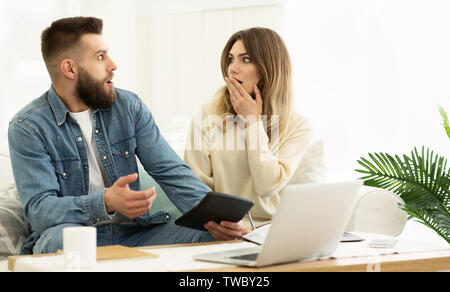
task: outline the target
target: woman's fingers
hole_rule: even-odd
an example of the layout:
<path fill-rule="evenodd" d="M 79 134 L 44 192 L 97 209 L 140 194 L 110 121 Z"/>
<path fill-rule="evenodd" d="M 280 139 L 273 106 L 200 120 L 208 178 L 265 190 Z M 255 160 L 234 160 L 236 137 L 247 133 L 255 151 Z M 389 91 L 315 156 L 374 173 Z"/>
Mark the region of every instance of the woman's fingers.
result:
<path fill-rule="evenodd" d="M 251 96 L 238 81 L 233 78 L 225 78 L 227 84 L 227 88 L 230 94 L 230 100 L 234 109 L 237 114 L 242 116 L 247 119 L 249 117 L 255 118 L 254 120 L 257 121 L 262 113 L 262 104 L 263 104 L 260 90 L 255 84 L 254 90 L 256 97 L 254 101 Z M 246 126 L 251 123 L 253 123 L 253 120 L 249 123 L 246 123 Z"/>
<path fill-rule="evenodd" d="M 238 101 L 241 96 L 239 91 L 233 83 L 230 78 L 226 78 L 227 82 L 227 87 L 230 93 L 231 100 L 235 103 Z"/>
<path fill-rule="evenodd" d="M 216 230 L 211 223 L 210 221 L 209 223 L 208 223 L 204 225 L 205 229 L 207 229 L 214 238 L 215 239 L 218 241 L 225 241 L 234 239 Z"/>
<path fill-rule="evenodd" d="M 221 233 L 213 229 L 211 230 L 209 230 L 209 231 L 214 238 L 218 241 L 225 241 L 232 240 L 234 239 Z"/>
<path fill-rule="evenodd" d="M 250 232 L 251 230 L 246 228 L 242 223 L 242 221 L 238 222 L 221 221 L 220 225 L 229 229 L 235 230 L 240 232 L 240 236 L 242 236 Z"/>
<path fill-rule="evenodd" d="M 250 94 L 246 91 L 242 85 L 235 79 L 234 78 L 230 78 L 231 82 L 235 87 L 236 88 L 238 93 L 239 93 L 240 97 L 244 97 L 251 98 Z"/>
<path fill-rule="evenodd" d="M 256 83 L 254 86 L 255 98 L 255 100 L 258 105 L 258 106 L 262 108 L 263 103 L 262 99 L 261 92 L 258 87 Z"/>
<path fill-rule="evenodd" d="M 205 228 L 212 234 L 215 239 L 220 240 L 229 240 L 236 239 L 240 238 L 243 234 L 244 233 L 240 230 L 232 229 L 218 224 L 214 222 L 207 222 L 209 223 L 205 224 Z"/>

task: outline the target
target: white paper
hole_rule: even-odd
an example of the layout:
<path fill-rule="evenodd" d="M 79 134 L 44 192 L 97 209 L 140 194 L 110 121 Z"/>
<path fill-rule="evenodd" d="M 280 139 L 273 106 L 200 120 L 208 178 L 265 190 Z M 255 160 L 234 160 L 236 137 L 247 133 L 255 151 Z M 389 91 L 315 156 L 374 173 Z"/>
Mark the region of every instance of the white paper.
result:
<path fill-rule="evenodd" d="M 272 224 L 268 224 L 256 229 L 249 233 L 243 236 L 243 238 L 247 240 L 255 243 L 261 245 L 264 243 L 267 236 L 269 232 L 271 225 Z M 353 233 L 349 233 L 345 232 L 341 238 L 341 242 L 354 241 L 360 239 L 358 238 L 360 237 Z"/>
<path fill-rule="evenodd" d="M 262 226 L 243 236 L 243 238 L 247 240 L 255 243 L 261 245 L 263 244 L 266 238 L 271 226 L 271 224 L 267 224 L 263 226 Z"/>

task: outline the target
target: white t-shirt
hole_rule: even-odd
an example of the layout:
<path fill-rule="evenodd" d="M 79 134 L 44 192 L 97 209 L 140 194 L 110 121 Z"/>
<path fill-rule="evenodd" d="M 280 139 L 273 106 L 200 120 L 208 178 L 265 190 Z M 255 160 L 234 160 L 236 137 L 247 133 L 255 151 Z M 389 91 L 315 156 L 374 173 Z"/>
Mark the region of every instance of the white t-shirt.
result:
<path fill-rule="evenodd" d="M 101 191 L 110 186 L 104 169 L 100 159 L 93 134 L 93 113 L 91 109 L 78 113 L 70 113 L 71 117 L 76 120 L 82 132 L 83 137 L 76 137 L 77 142 L 85 142 L 88 159 L 89 169 L 89 189 L 88 194 Z M 118 212 L 114 212 L 109 219 L 106 220 L 94 225 L 95 226 L 117 223 L 128 223 L 133 221 Z"/>
<path fill-rule="evenodd" d="M 71 117 L 75 119 L 78 123 L 81 129 L 82 133 L 84 137 L 75 137 L 78 142 L 84 141 L 86 146 L 89 168 L 89 189 L 88 193 L 92 193 L 102 191 L 106 186 L 105 182 L 107 182 L 106 173 L 104 172 L 103 167 L 99 159 L 98 151 L 96 145 L 95 140 L 93 136 L 93 113 L 91 109 L 82 112 L 76 113 L 70 113 Z"/>

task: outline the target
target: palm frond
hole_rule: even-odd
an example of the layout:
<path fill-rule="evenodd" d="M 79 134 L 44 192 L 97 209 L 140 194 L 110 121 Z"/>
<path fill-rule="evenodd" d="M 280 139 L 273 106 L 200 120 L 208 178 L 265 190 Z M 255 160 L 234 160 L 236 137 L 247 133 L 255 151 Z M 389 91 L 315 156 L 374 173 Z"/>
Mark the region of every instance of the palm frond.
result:
<path fill-rule="evenodd" d="M 431 209 L 426 210 L 421 208 L 414 207 L 410 205 L 409 207 L 404 206 L 400 207 L 408 214 L 410 218 L 416 218 L 416 222 L 417 221 L 427 226 L 435 231 L 439 235 L 443 238 L 450 244 L 450 218 L 444 213 L 442 209 Z"/>
<path fill-rule="evenodd" d="M 450 171 L 446 171 L 447 162 L 445 158 L 435 155 L 428 148 L 426 152 L 424 146 L 420 155 L 416 147 L 411 153 L 411 158 L 403 154 L 403 160 L 397 155 L 394 157 L 385 153 L 381 153 L 369 154 L 371 161 L 362 157 L 357 162 L 366 169 L 362 170 L 358 169 L 356 171 L 366 175 L 360 178 L 365 181 L 365 185 L 387 189 L 401 196 L 408 194 L 411 198 L 413 195 L 422 197 L 422 201 L 429 202 L 433 204 L 442 204 L 449 210 L 449 193 L 450 181 L 449 177 Z M 408 198 L 402 197 L 407 204 Z"/>
<path fill-rule="evenodd" d="M 443 119 L 443 123 L 442 125 L 444 128 L 449 138 L 450 138 L 450 124 L 449 119 L 444 109 L 440 106 L 439 107 L 439 111 Z"/>
<path fill-rule="evenodd" d="M 364 180 L 365 185 L 387 189 L 399 195 L 405 203 L 402 208 L 412 217 L 419 219 L 419 221 L 433 229 L 448 241 L 450 236 L 450 169 L 447 169 L 447 160 L 430 150 L 423 147 L 420 152 L 415 147 L 411 153 L 411 156 L 403 155 L 401 159 L 398 155 L 392 156 L 386 153 L 382 153 L 368 154 L 370 159 L 361 157 L 358 163 L 364 168 L 355 170 L 364 175 L 361 179 Z"/>

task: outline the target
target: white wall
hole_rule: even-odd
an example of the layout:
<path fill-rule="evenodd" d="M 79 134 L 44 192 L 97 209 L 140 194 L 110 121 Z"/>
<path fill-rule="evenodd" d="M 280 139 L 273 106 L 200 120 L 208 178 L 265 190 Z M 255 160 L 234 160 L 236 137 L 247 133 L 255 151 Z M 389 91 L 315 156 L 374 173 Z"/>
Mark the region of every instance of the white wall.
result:
<path fill-rule="evenodd" d="M 109 47 L 109 53 L 118 66 L 118 70 L 115 73 L 115 82 L 122 88 L 135 92 L 138 90 L 138 81 L 137 76 L 138 68 L 137 45 L 137 15 L 138 11 L 137 0 L 80 0 L 80 14 L 84 16 L 94 16 L 103 19 L 104 27 L 103 34 Z"/>
<path fill-rule="evenodd" d="M 367 152 L 387 152 L 393 154 L 408 154 L 414 146 L 428 146 L 446 157 L 450 157 L 450 142 L 441 125 L 441 119 L 435 104 L 441 104 L 450 114 L 450 39 L 449 35 L 450 21 L 450 2 L 442 0 L 322 0 L 306 1 L 290 0 L 287 7 L 289 23 L 288 42 L 293 56 L 296 78 L 297 108 L 310 116 L 314 122 L 317 136 L 325 140 L 329 180 L 359 177 L 353 170 L 358 167 L 357 160 L 360 156 L 367 157 Z"/>
<path fill-rule="evenodd" d="M 0 0 L 0 7 L 0 115 L 0 131 L 1 139 L 4 140 L 6 136 L 8 122 L 15 112 L 49 88 L 50 84 L 49 78 L 40 54 L 40 33 L 46 26 L 53 17 L 62 17 L 67 15 L 67 11 L 61 1 L 51 0 L 40 1 L 39 4 L 32 4 L 31 1 L 16 1 Z"/>
<path fill-rule="evenodd" d="M 42 0 L 38 1 L 26 0 L 15 1 L 0 0 L 0 36 L 2 46 L 0 52 L 0 144 L 4 145 L 7 133 L 8 122 L 17 111 L 32 100 L 38 97 L 50 87 L 50 80 L 40 53 L 40 34 L 54 20 L 64 17 L 79 15 L 101 17 L 104 21 L 104 36 L 110 47 L 110 54 L 119 67 L 116 73 L 115 82 L 118 87 L 138 92 L 151 109 L 163 130 L 167 131 L 184 130 L 177 127 L 179 121 L 189 119 L 195 107 L 210 98 L 222 83 L 219 64 L 219 58 L 222 48 L 230 35 L 236 30 L 255 25 L 264 25 L 277 29 L 282 23 L 282 0 L 241 0 L 237 1 L 203 0 L 172 0 L 168 1 L 154 0 Z"/>
<path fill-rule="evenodd" d="M 17 111 L 34 99 L 39 97 L 50 88 L 50 79 L 41 56 L 40 45 L 40 36 L 42 31 L 51 24 L 51 22 L 60 18 L 80 15 L 100 17 L 104 19 L 104 35 L 111 49 L 111 53 L 119 65 L 116 80 L 123 87 L 137 92 L 137 47 L 136 26 L 137 0 L 131 0 L 124 1 L 118 0 L 41 0 L 37 1 L 27 0 L 0 0 L 0 137 L 0 153 L 6 152 L 5 142 L 7 138 L 7 130 L 9 121 Z"/>
<path fill-rule="evenodd" d="M 153 112 L 163 131 L 184 131 L 189 118 L 198 106 L 210 98 L 223 83 L 220 72 L 219 57 L 227 39 L 237 30 L 254 26 L 266 26 L 277 30 L 287 41 L 294 63 L 297 109 L 312 119 L 316 132 L 316 137 L 325 140 L 329 180 L 353 178 L 359 176 L 352 170 L 358 167 L 356 160 L 370 152 L 408 153 L 413 146 L 429 146 L 443 155 L 450 157 L 449 141 L 440 125 L 440 117 L 435 105 L 439 103 L 450 113 L 450 39 L 448 31 L 450 24 L 450 2 L 446 0 L 274 0 L 78 0 L 0 0 L 0 152 L 6 135 L 8 122 L 15 112 L 48 89 L 50 82 L 40 55 L 40 32 L 55 19 L 79 14 L 101 17 L 105 23 L 104 34 L 118 67 L 116 81 L 117 86 L 138 92 Z"/>
<path fill-rule="evenodd" d="M 253 26 L 262 26 L 269 27 L 282 32 L 284 9 L 281 1 L 191 1 L 192 5 L 186 5 L 187 1 L 142 1 L 140 11 L 138 30 L 139 82 L 139 91 L 142 97 L 150 107 L 160 127 L 165 131 L 180 131 L 186 133 L 189 122 L 196 108 L 211 98 L 224 83 L 220 68 L 220 58 L 222 50 L 230 36 L 236 31 Z M 173 2 L 180 3 L 176 6 L 168 4 Z"/>

